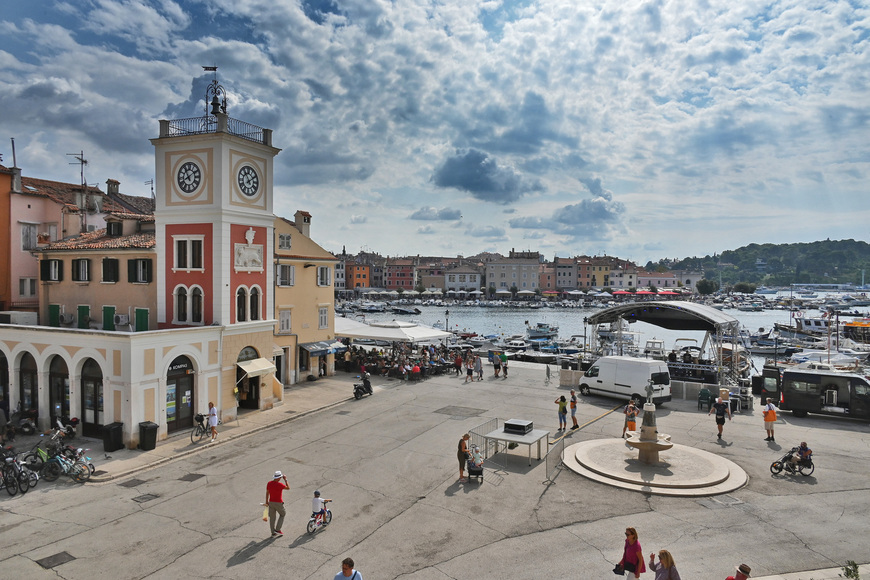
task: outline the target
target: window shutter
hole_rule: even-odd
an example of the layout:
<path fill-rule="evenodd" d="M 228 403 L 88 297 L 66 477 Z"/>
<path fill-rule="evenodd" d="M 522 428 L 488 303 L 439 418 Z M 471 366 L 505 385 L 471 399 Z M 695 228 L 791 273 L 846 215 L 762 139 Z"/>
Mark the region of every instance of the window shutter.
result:
<path fill-rule="evenodd" d="M 128 267 L 128 283 L 135 283 L 137 280 L 137 260 L 131 259 L 127 261 Z"/>
<path fill-rule="evenodd" d="M 40 281 L 47 281 L 51 280 L 50 275 L 50 260 L 44 259 L 40 261 Z"/>
<path fill-rule="evenodd" d="M 57 264 L 57 281 L 63 281 L 64 263 L 62 260 L 54 260 Z"/>
<path fill-rule="evenodd" d="M 143 270 L 144 282 L 148 283 L 152 282 L 152 275 L 153 273 L 152 262 L 151 258 L 142 260 L 143 264 Z"/>

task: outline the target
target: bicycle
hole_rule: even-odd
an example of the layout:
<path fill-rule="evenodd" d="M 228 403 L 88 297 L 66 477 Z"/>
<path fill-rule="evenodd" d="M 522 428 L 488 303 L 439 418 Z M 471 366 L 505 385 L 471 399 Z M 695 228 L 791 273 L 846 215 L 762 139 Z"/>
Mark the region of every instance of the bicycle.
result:
<path fill-rule="evenodd" d="M 210 429 L 205 424 L 205 415 L 197 413 L 194 418 L 197 424 L 196 425 L 191 432 L 190 436 L 192 444 L 196 444 L 210 433 Z"/>
<path fill-rule="evenodd" d="M 325 512 L 321 519 L 321 514 L 312 514 L 307 525 L 307 532 L 311 534 L 315 533 L 321 527 L 330 523 L 332 519 L 332 512 L 324 505 Z M 333 500 L 324 500 L 324 504 L 331 502 Z"/>
<path fill-rule="evenodd" d="M 76 453 L 76 459 L 71 459 L 62 455 L 55 456 L 46 463 L 43 469 L 44 472 L 43 477 L 46 481 L 54 481 L 59 478 L 61 474 L 66 474 L 77 483 L 83 483 L 89 479 L 92 473 L 91 468 L 85 460 L 83 454 L 84 450 L 79 448 Z"/>
<path fill-rule="evenodd" d="M 4 485 L 9 495 L 13 496 L 19 491 L 23 494 L 38 483 L 38 475 L 33 471 L 24 468 L 12 450 L 8 450 L 4 458 L 3 475 Z"/>

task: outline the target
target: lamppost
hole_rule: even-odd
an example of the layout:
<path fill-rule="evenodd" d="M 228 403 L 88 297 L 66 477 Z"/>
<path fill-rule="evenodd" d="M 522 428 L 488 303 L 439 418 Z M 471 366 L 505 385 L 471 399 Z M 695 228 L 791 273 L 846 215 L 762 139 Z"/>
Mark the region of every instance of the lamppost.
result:
<path fill-rule="evenodd" d="M 445 310 L 445 330 L 450 333 L 449 318 L 449 310 Z"/>

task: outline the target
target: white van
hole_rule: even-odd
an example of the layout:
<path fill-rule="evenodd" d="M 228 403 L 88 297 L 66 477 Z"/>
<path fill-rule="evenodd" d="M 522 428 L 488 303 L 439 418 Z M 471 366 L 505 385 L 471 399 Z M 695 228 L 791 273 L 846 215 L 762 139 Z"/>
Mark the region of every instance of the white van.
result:
<path fill-rule="evenodd" d="M 627 356 L 606 356 L 599 359 L 583 374 L 579 386 L 580 393 L 584 395 L 594 394 L 627 400 L 634 399 L 643 404 L 646 400 L 646 389 L 651 379 L 653 387 L 653 403 L 657 405 L 671 401 L 670 377 L 666 361 L 635 358 Z"/>

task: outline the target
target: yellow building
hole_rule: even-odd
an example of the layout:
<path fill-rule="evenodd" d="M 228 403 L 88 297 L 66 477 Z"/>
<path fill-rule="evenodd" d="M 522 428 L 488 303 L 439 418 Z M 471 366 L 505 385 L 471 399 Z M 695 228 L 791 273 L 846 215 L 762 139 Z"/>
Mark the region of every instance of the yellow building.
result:
<path fill-rule="evenodd" d="M 275 236 L 275 333 L 277 378 L 285 385 L 315 377 L 334 374 L 334 356 L 337 351 L 343 352 L 343 346 L 335 340 L 334 325 L 334 267 L 338 260 L 309 238 L 311 216 L 308 212 L 297 211 L 293 221 L 278 217 L 274 224 Z"/>

